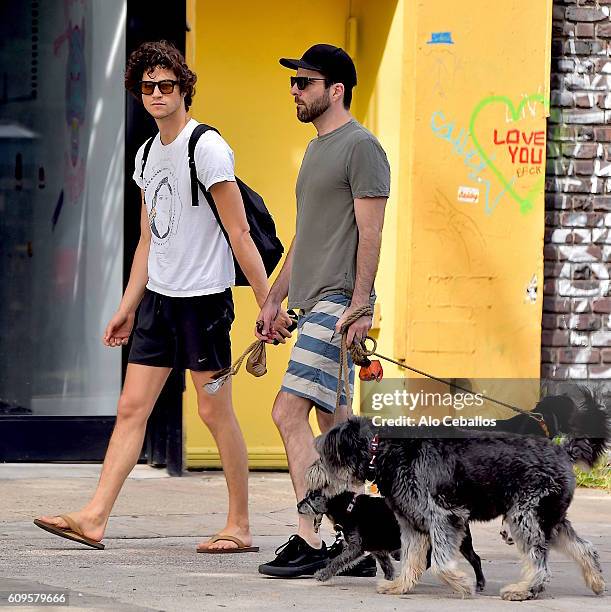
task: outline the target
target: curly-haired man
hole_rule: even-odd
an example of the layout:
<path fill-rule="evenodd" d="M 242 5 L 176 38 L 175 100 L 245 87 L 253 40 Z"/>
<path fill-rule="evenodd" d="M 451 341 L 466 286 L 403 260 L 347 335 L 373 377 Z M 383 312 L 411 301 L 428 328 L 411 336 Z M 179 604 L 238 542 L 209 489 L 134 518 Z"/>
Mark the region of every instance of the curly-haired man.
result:
<path fill-rule="evenodd" d="M 117 311 L 106 328 L 103 341 L 109 348 L 126 345 L 134 325 L 136 308 L 140 308 L 114 428 L 97 488 L 91 500 L 79 511 L 55 517 L 41 517 L 35 524 L 53 533 L 100 549 L 110 512 L 124 482 L 140 455 L 148 417 L 173 367 L 190 370 L 197 391 L 199 414 L 217 442 L 228 486 L 229 500 L 227 523 L 220 533 L 197 547 L 201 553 L 258 551 L 252 544 L 248 512 L 248 470 L 246 446 L 232 406 L 230 381 L 215 396 L 205 392 L 204 385 L 212 380 L 212 375 L 231 364 L 229 332 L 234 316 L 231 288 L 235 278 L 232 250 L 261 307 L 268 294 L 268 281 L 261 257 L 250 236 L 242 199 L 235 181 L 233 151 L 216 131 L 206 131 L 198 141 L 194 154 L 199 181 L 211 192 L 231 245 L 227 241 L 202 193 L 199 206 L 192 206 L 188 156 L 188 140 L 198 122 L 189 117 L 196 78 L 177 49 L 165 41 L 142 44 L 128 59 L 125 80 L 127 89 L 140 98 L 147 112 L 153 117 L 160 131 L 154 138 L 143 170 L 144 143 L 137 152 L 133 178 L 141 189 L 141 233 L 125 292 Z M 284 311 L 278 321 L 275 337 L 283 343 L 289 321 Z"/>

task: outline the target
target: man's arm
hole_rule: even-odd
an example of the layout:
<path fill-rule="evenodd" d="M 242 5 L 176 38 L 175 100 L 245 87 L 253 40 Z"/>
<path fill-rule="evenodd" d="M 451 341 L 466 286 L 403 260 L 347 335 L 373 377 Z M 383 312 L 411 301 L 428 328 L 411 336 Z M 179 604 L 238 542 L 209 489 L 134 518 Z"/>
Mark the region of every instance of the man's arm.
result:
<path fill-rule="evenodd" d="M 281 304 L 288 295 L 292 265 L 294 238 L 290 247 L 280 272 L 270 290 L 267 298 L 256 321 L 263 323 L 259 328 L 255 329 L 255 335 L 260 340 L 271 341 L 270 337 L 275 330 L 274 322 L 278 316 L 283 314 L 281 310 Z M 282 321 L 279 320 L 278 323 L 287 323 L 281 316 Z"/>
<path fill-rule="evenodd" d="M 222 181 L 210 186 L 210 192 L 214 199 L 222 224 L 228 235 L 232 250 L 253 291 L 258 305 L 262 307 L 268 295 L 269 285 L 263 262 L 250 234 L 250 229 L 246 216 L 243 201 L 237 183 L 232 181 Z"/>
<path fill-rule="evenodd" d="M 104 344 L 108 346 L 119 346 L 127 344 L 133 325 L 136 310 L 142 299 L 148 280 L 148 259 L 150 247 L 151 234 L 148 216 L 143 192 L 141 189 L 141 211 L 140 236 L 133 260 L 128 283 L 117 311 L 106 328 L 103 339 Z"/>
<path fill-rule="evenodd" d="M 232 181 L 222 181 L 211 186 L 210 191 L 213 196 L 221 221 L 229 237 L 232 250 L 254 293 L 258 304 L 262 309 L 268 297 L 269 286 L 266 272 L 260 254 L 255 245 L 250 234 L 250 230 L 246 216 L 243 201 L 237 184 Z M 275 339 L 283 343 L 291 334 L 286 330 L 292 322 L 286 313 L 278 309 L 277 315 L 278 321 L 267 338 L 260 338 L 271 342 Z"/>
<path fill-rule="evenodd" d="M 349 316 L 359 307 L 369 305 L 370 297 L 378 267 L 386 202 L 388 198 L 380 197 L 378 198 L 355 198 L 354 203 L 355 216 L 358 230 L 358 241 L 356 261 L 356 278 L 351 303 L 337 323 L 335 328 L 338 332 Z M 371 327 L 372 317 L 361 317 L 349 327 L 347 335 L 347 346 L 351 345 L 354 338 L 359 341 L 366 336 Z"/>

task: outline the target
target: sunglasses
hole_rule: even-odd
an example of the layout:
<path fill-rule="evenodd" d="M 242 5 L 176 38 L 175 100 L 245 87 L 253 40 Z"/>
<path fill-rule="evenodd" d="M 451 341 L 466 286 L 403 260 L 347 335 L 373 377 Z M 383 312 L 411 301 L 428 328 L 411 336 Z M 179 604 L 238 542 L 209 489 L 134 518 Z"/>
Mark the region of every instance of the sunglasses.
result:
<path fill-rule="evenodd" d="M 291 88 L 296 85 L 299 90 L 302 91 L 304 90 L 311 84 L 315 81 L 325 81 L 325 78 L 318 78 L 299 76 L 300 77 L 294 76 L 290 77 Z"/>
<path fill-rule="evenodd" d="M 139 84 L 139 90 L 141 94 L 148 95 L 152 95 L 154 91 L 156 86 L 157 86 L 161 94 L 171 94 L 173 91 L 176 84 L 178 84 L 178 81 L 172 80 L 162 80 L 160 81 L 141 81 Z"/>

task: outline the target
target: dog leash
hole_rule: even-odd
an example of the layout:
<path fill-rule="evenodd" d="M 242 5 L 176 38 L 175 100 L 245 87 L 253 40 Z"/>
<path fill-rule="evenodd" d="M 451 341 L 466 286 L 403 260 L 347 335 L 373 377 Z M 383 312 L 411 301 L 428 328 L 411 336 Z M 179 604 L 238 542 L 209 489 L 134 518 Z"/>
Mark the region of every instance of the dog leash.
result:
<path fill-rule="evenodd" d="M 344 527 L 341 523 L 334 522 L 333 527 L 336 533 L 335 538 L 336 543 L 343 539 L 344 533 Z M 351 514 L 355 506 L 357 498 L 360 493 L 354 492 L 351 500 L 346 508 L 346 513 Z M 320 515 L 321 519 L 322 521 L 322 515 Z"/>
<path fill-rule="evenodd" d="M 230 378 L 238 373 L 245 359 L 246 361 L 246 370 L 254 376 L 260 377 L 267 373 L 266 362 L 266 341 L 257 340 L 250 344 L 238 359 L 229 367 L 219 371 L 213 377 L 211 382 L 204 385 L 204 389 L 210 394 L 215 395 L 220 389 Z M 297 326 L 297 314 L 293 311 L 289 309 L 288 313 L 292 323 L 286 330 L 292 332 Z M 274 340 L 274 344 L 279 344 L 278 340 Z"/>
<path fill-rule="evenodd" d="M 358 342 L 353 342 L 348 350 L 347 343 L 347 329 L 359 318 L 365 316 L 373 316 L 373 308 L 368 305 L 357 308 L 344 323 L 340 331 L 341 336 L 340 358 L 336 399 L 336 416 L 339 410 L 342 385 L 345 389 L 346 405 L 350 411 L 351 401 L 349 381 L 349 373 L 347 357 L 349 351 L 355 365 L 364 366 L 370 365 L 369 357 L 374 356 L 405 369 L 441 383 L 468 393 L 473 392 L 452 382 L 438 377 L 400 362 L 376 352 L 377 342 L 374 338 L 367 336 Z M 485 395 L 481 395 L 482 399 L 492 402 L 534 419 L 542 429 L 546 437 L 550 438 L 550 433 L 542 414 L 521 408 Z M 373 347 L 370 351 L 366 345 L 367 340 L 372 341 Z"/>
<path fill-rule="evenodd" d="M 262 376 L 267 372 L 266 365 L 266 357 L 265 342 L 257 340 L 249 345 L 247 349 L 242 354 L 231 366 L 216 373 L 213 377 L 212 382 L 204 384 L 204 388 L 208 393 L 213 395 L 217 393 L 220 389 L 230 378 L 238 373 L 245 359 L 247 359 L 246 369 L 254 376 L 258 377 Z"/>

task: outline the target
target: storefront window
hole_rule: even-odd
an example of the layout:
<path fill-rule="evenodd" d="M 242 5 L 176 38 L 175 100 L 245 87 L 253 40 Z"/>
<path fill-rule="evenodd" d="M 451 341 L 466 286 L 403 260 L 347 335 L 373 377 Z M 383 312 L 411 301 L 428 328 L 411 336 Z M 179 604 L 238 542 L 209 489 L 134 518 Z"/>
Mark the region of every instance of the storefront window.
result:
<path fill-rule="evenodd" d="M 123 257 L 124 120 L 124 82 L 126 1 L 120 0 L 4 0 L 0 7 L 0 415 L 114 415 L 121 384 L 121 352 L 102 345 L 102 333 L 121 298 Z"/>

